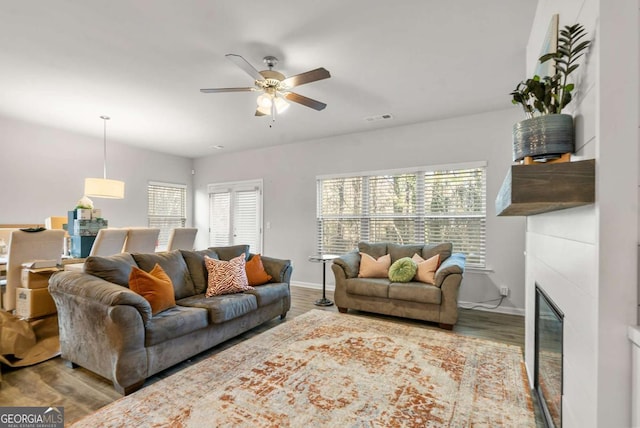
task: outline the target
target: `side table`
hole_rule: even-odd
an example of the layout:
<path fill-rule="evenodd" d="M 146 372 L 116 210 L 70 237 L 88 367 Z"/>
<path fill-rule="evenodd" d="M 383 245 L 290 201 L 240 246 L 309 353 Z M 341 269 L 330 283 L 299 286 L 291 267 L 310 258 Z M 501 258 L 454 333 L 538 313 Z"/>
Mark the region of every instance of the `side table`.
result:
<path fill-rule="evenodd" d="M 333 259 L 338 258 L 340 255 L 324 254 L 319 255 L 309 256 L 309 261 L 313 262 L 322 263 L 323 265 L 322 295 L 322 298 L 315 301 L 315 305 L 320 306 L 332 306 L 333 302 L 326 298 L 326 264 L 333 261 Z"/>

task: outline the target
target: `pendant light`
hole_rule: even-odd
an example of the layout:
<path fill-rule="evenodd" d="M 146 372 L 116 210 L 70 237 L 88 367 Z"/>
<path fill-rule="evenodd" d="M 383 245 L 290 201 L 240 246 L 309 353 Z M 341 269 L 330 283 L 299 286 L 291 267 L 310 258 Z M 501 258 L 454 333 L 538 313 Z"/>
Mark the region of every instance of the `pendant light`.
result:
<path fill-rule="evenodd" d="M 107 156 L 106 133 L 106 121 L 110 119 L 108 116 L 100 116 L 104 123 L 104 136 L 103 140 L 104 154 L 104 165 L 103 178 L 85 178 L 85 184 L 84 193 L 86 196 L 98 198 L 123 199 L 124 195 L 125 184 L 123 181 L 107 179 Z"/>

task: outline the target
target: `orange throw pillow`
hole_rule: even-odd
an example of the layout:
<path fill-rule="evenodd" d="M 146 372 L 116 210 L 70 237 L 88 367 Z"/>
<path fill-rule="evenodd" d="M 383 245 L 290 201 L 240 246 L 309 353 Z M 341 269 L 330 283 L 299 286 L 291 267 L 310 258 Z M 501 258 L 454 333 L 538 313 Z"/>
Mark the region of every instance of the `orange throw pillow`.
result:
<path fill-rule="evenodd" d="M 261 258 L 261 254 L 255 254 L 250 260 L 246 262 L 245 268 L 249 286 L 255 286 L 264 284 L 268 282 L 272 279 L 272 276 L 267 273 L 264 268 Z"/>
<path fill-rule="evenodd" d="M 440 255 L 438 254 L 426 260 L 416 253 L 412 258 L 413 261 L 417 263 L 417 271 L 414 279 L 420 282 L 427 283 L 435 286 L 435 273 L 439 267 L 440 261 Z"/>
<path fill-rule="evenodd" d="M 376 259 L 366 253 L 360 252 L 361 259 L 358 277 L 365 278 L 388 278 L 388 274 L 391 263 L 391 258 L 389 253 Z"/>
<path fill-rule="evenodd" d="M 129 288 L 133 291 L 140 295 L 148 301 L 152 310 L 152 315 L 155 315 L 165 310 L 172 308 L 176 306 L 172 281 L 159 264 L 156 263 L 153 269 L 148 273 L 133 265 L 129 277 Z"/>

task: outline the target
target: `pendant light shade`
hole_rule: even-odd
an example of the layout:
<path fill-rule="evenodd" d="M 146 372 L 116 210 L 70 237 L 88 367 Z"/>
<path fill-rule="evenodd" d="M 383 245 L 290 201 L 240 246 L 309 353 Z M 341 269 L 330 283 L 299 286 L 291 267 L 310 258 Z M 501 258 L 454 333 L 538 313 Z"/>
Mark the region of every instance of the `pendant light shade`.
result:
<path fill-rule="evenodd" d="M 103 178 L 86 178 L 85 181 L 84 194 L 89 197 L 116 199 L 123 199 L 124 197 L 125 184 L 123 181 L 107 179 L 107 161 L 106 138 L 106 121 L 110 119 L 108 116 L 100 116 L 104 123 L 104 137 L 103 141 L 104 149 L 104 171 Z"/>
<path fill-rule="evenodd" d="M 100 178 L 85 178 L 85 189 L 84 193 L 86 196 L 98 198 L 123 199 L 124 197 L 125 184 L 123 181 Z"/>

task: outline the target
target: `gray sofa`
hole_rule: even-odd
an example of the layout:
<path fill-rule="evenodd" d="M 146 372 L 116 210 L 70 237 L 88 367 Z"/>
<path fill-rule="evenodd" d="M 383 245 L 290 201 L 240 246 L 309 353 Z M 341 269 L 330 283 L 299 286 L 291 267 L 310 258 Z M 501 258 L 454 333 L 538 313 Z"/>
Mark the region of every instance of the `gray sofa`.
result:
<path fill-rule="evenodd" d="M 168 252 L 148 254 L 134 254 L 124 253 L 108 257 L 90 257 L 86 260 L 83 272 L 65 271 L 51 276 L 49 290 L 57 306 L 60 332 L 61 356 L 73 366 L 78 365 L 90 370 L 112 381 L 116 390 L 126 395 L 140 388 L 148 377 L 278 316 L 283 320 L 291 305 L 289 284 L 292 270 L 290 261 L 261 256 L 264 268 L 273 278 L 270 282 L 245 292 L 206 298 L 207 272 L 204 263 L 204 255 L 228 261 L 244 252 L 250 258 L 248 246 L 232 246 L 196 251 L 177 250 Z M 160 264 L 172 281 L 177 306 L 152 316 L 151 308 L 146 299 L 127 288 L 130 267 L 135 265 L 148 272 L 156 263 Z"/>
<path fill-rule="evenodd" d="M 378 243 L 372 244 L 360 242 L 358 251 L 353 251 L 333 260 L 332 268 L 335 278 L 335 288 L 334 299 L 339 311 L 343 313 L 351 309 L 440 323 L 441 328 L 451 330 L 458 319 L 458 294 L 465 266 L 465 256 L 461 253 L 452 253 L 452 243 L 429 245 L 402 245 L 391 243 Z M 389 253 L 392 263 L 403 257 L 412 257 L 416 252 L 425 260 L 440 253 L 440 265 L 435 276 L 435 285 L 419 282 L 395 283 L 385 278 L 359 278 L 360 252 L 367 253 L 376 259 Z"/>

